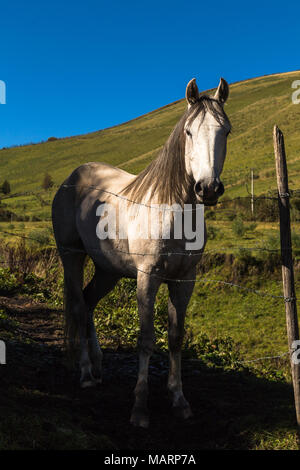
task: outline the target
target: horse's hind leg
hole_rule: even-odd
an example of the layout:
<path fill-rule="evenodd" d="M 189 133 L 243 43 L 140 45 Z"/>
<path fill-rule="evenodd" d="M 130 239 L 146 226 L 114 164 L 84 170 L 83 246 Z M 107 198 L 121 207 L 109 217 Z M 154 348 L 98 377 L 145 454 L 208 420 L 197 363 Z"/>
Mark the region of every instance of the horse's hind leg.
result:
<path fill-rule="evenodd" d="M 83 268 L 85 257 L 85 253 L 68 252 L 61 255 L 64 269 L 65 303 L 65 332 L 67 344 L 69 350 L 73 356 L 77 353 L 78 344 L 80 349 L 80 362 L 81 375 L 80 382 L 82 388 L 92 386 L 94 382 L 91 371 L 91 364 L 88 351 L 87 330 L 87 322 L 88 318 L 86 305 L 84 300 L 82 287 L 83 285 Z"/>
<path fill-rule="evenodd" d="M 148 422 L 149 422 L 147 405 L 148 387 L 148 372 L 149 362 L 154 346 L 155 341 L 154 328 L 154 321 L 153 314 L 155 299 L 161 281 L 155 278 L 140 272 L 139 272 L 137 280 L 137 297 L 140 322 L 140 332 L 138 340 L 139 358 L 139 365 L 138 378 L 135 390 L 135 402 L 132 410 L 130 422 L 135 426 L 148 427 Z"/>
<path fill-rule="evenodd" d="M 184 325 L 186 309 L 192 293 L 194 285 L 193 281 L 180 284 L 175 282 L 168 282 L 169 294 L 170 294 L 168 308 L 169 326 L 168 331 L 169 351 L 170 365 L 168 383 L 168 389 L 172 396 L 173 407 L 176 414 L 183 418 L 189 418 L 192 414 L 190 406 L 183 394 L 181 376 L 181 351 L 184 334 Z"/>
<path fill-rule="evenodd" d="M 93 317 L 94 310 L 100 299 L 113 289 L 119 278 L 111 274 L 105 272 L 96 266 L 95 267 L 95 273 L 92 279 L 84 290 L 84 298 L 87 309 L 87 313 L 88 317 L 87 322 L 87 334 L 90 358 L 92 363 L 92 374 L 97 384 L 102 382 L 102 359 L 103 355 L 99 344 L 95 328 Z"/>

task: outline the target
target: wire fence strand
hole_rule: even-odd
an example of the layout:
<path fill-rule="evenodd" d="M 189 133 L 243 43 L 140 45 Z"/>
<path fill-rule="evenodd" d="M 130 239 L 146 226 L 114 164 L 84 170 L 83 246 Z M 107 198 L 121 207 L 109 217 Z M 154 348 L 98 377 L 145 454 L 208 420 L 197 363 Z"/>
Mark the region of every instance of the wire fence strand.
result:
<path fill-rule="evenodd" d="M 200 283 L 213 283 L 236 288 L 265 297 L 271 297 L 277 299 L 281 299 L 288 300 L 282 295 L 276 295 L 266 292 L 254 289 L 248 288 L 244 286 L 230 282 L 218 279 L 197 278 L 193 279 L 182 279 L 166 277 L 155 273 L 146 271 L 141 269 L 136 266 L 132 265 L 131 268 L 135 271 L 140 272 L 149 276 L 150 277 L 154 277 L 164 282 L 189 283 L 187 282 Z M 105 253 L 105 250 L 96 249 L 91 247 L 87 247 L 86 250 L 59 246 L 60 250 L 66 253 L 79 253 L 88 254 L 88 252 L 95 251 L 101 253 Z M 2 232 L 12 235 L 14 235 L 26 240 L 26 239 L 37 242 L 42 243 L 41 241 L 32 237 L 28 237 L 24 235 L 16 234 L 9 232 Z M 124 254 L 131 255 L 135 253 L 118 250 Z M 106 251 L 112 253 L 116 251 L 116 250 L 108 250 Z M 56 245 L 49 245 L 53 248 L 57 249 Z M 174 253 L 168 253 L 168 256 L 172 255 Z M 187 256 L 191 256 L 188 253 Z M 178 254 L 183 254 L 181 253 L 175 253 Z"/>

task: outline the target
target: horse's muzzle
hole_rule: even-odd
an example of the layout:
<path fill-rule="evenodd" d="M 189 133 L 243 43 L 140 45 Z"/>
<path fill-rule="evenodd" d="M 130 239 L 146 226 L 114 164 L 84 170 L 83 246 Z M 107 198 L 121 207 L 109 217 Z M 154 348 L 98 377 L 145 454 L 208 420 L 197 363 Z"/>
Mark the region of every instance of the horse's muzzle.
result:
<path fill-rule="evenodd" d="M 223 195 L 224 191 L 224 186 L 221 181 L 213 180 L 209 182 L 199 180 L 201 181 L 196 182 L 194 188 L 195 193 L 197 198 L 199 202 L 207 206 L 211 206 L 217 203 L 219 197 Z"/>

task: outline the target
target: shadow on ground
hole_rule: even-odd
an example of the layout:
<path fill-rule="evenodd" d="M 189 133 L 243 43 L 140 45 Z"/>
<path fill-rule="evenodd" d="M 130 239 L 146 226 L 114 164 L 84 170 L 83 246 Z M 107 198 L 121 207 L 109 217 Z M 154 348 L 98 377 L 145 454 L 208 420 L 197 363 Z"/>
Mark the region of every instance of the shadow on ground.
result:
<path fill-rule="evenodd" d="M 186 397 L 192 405 L 194 416 L 188 421 L 184 422 L 173 416 L 166 389 L 167 375 L 167 355 L 155 354 L 151 362 L 149 404 L 151 415 L 149 430 L 133 428 L 128 422 L 132 404 L 137 368 L 137 359 L 135 351 L 104 351 L 104 371 L 103 384 L 95 389 L 80 390 L 78 373 L 67 368 L 64 358 L 62 343 L 61 313 L 23 299 L 12 299 L 0 298 L 0 304 L 7 315 L 0 325 L 0 338 L 7 342 L 7 365 L 0 365 L 0 449 L 100 449 L 165 450 L 172 451 L 200 449 L 250 449 L 256 447 L 255 436 L 260 433 L 283 429 L 294 431 L 295 421 L 292 388 L 288 384 L 261 379 L 248 372 L 226 372 L 221 369 L 207 367 L 200 361 L 183 360 L 183 382 Z"/>

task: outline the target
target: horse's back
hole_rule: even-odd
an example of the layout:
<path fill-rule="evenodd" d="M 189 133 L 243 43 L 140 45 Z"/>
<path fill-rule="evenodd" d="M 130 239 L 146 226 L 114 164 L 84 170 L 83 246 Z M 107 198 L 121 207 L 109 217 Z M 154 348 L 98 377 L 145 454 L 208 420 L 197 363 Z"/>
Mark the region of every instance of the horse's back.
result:
<path fill-rule="evenodd" d="M 135 176 L 108 164 L 99 162 L 90 162 L 79 166 L 67 177 L 58 190 L 54 198 L 52 205 L 52 219 L 54 232 L 57 244 L 68 246 L 82 246 L 81 239 L 78 233 L 76 221 L 76 214 L 83 200 L 92 192 L 96 189 L 106 191 L 113 193 L 119 193 L 126 185 L 130 183 Z"/>
<path fill-rule="evenodd" d="M 81 194 L 83 193 L 87 193 L 97 187 L 104 190 L 112 185 L 118 184 L 121 189 L 121 185 L 127 185 L 135 176 L 121 169 L 106 163 L 98 162 L 88 162 L 77 167 L 67 178 L 61 186 L 65 188 L 67 187 L 79 190 Z"/>

